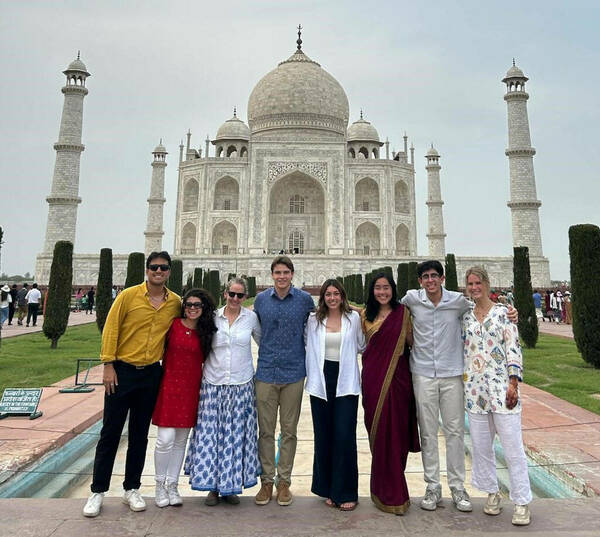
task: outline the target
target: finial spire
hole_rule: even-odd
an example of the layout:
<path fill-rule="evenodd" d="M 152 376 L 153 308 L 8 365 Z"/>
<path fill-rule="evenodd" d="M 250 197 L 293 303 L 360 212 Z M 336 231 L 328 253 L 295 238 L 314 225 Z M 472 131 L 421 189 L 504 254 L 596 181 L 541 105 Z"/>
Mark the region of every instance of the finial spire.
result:
<path fill-rule="evenodd" d="M 297 30 L 298 29 L 297 49 L 299 52 L 301 49 L 302 44 L 301 33 L 302 27 L 299 23 Z"/>
<path fill-rule="evenodd" d="M 159 145 L 162 145 L 162 138 L 161 136 L 159 143 Z"/>
<path fill-rule="evenodd" d="M 360 120 L 363 120 L 363 111 L 361 107 L 360 112 Z"/>
<path fill-rule="evenodd" d="M 513 67 L 517 66 L 516 65 L 515 62 L 515 58 L 513 56 L 512 63 Z"/>
<path fill-rule="evenodd" d="M 78 60 L 80 60 L 80 50 L 78 50 L 77 59 Z"/>
<path fill-rule="evenodd" d="M 236 112 L 237 114 L 236 107 L 237 106 L 234 106 L 233 113 L 233 117 L 236 118 L 237 118 Z"/>

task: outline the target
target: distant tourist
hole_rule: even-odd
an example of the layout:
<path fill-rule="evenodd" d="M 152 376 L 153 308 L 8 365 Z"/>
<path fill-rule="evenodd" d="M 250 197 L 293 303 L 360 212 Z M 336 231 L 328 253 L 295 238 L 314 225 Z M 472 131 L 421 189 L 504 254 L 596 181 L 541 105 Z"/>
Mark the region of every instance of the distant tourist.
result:
<path fill-rule="evenodd" d="M 358 471 L 356 433 L 358 402 L 361 387 L 357 353 L 364 351 L 365 342 L 359 314 L 351 310 L 343 287 L 337 279 L 327 279 L 321 287 L 316 312 L 310 314 L 306 328 L 306 362 L 307 376 L 305 390 L 309 392 L 314 435 L 314 453 L 311 492 L 326 499 L 325 503 L 331 507 L 338 507 L 343 511 L 352 511 L 358 503 Z"/>
<path fill-rule="evenodd" d="M 78 289 L 75 295 L 75 311 L 79 313 L 82 309 L 82 301 L 84 294 L 82 288 L 78 288 Z"/>
<path fill-rule="evenodd" d="M 162 363 L 164 371 L 157 400 L 151 422 L 158 426 L 154 455 L 156 488 L 155 493 L 155 502 L 158 507 L 182 505 L 183 501 L 178 491 L 178 483 L 190 429 L 196 424 L 203 363 L 210 350 L 216 328 L 214 321 L 214 304 L 207 292 L 201 289 L 192 289 L 184 295 L 180 318 L 174 320 L 167 335 L 167 344 Z"/>
<path fill-rule="evenodd" d="M 29 290 L 29 287 L 27 283 L 23 283 L 22 287 L 17 293 L 17 321 L 18 325 L 23 325 L 23 320 L 26 316 L 28 307 L 27 294 Z"/>
<path fill-rule="evenodd" d="M 472 457 L 472 485 L 489 494 L 483 511 L 489 515 L 499 515 L 501 499 L 497 478 L 493 442 L 497 432 L 503 448 L 510 479 L 510 499 L 515 505 L 512 520 L 513 525 L 528 525 L 530 521 L 529 503 L 532 499 L 526 458 L 523 446 L 521 428 L 521 406 L 518 383 L 522 380 L 522 357 L 517 326 L 509 321 L 506 307 L 494 304 L 489 297 L 489 276 L 482 267 L 473 267 L 466 272 L 466 289 L 476 306 L 462 317 L 462 331 L 464 342 L 464 392 L 465 404 L 468 415 L 473 450 Z"/>
<path fill-rule="evenodd" d="M 116 285 L 113 285 L 112 287 L 111 294 L 111 298 L 113 302 L 116 298 L 118 293 Z"/>
<path fill-rule="evenodd" d="M 564 302 L 564 306 L 565 316 L 564 323 L 571 325 L 573 320 L 572 315 L 572 305 L 571 294 L 569 291 L 565 291 Z"/>
<path fill-rule="evenodd" d="M 31 321 L 32 326 L 36 326 L 39 307 L 41 302 L 42 296 L 37 283 L 33 283 L 31 288 L 26 295 L 27 305 L 28 309 L 27 314 L 26 326 L 29 327 Z"/>
<path fill-rule="evenodd" d="M 129 427 L 127 455 L 123 485 L 125 490 L 123 501 L 134 511 L 146 510 L 146 504 L 139 491 L 146 453 L 149 427 L 159 388 L 162 372 L 160 361 L 164 352 L 165 338 L 174 318 L 180 314 L 181 304 L 180 297 L 167 289 L 165 285 L 170 273 L 171 259 L 168 252 L 151 252 L 146 261 L 146 282 L 128 288 L 118 296 L 108 314 L 102 335 L 101 359 L 104 364 L 103 382 L 105 390 L 103 424 L 96 450 L 91 488 L 92 493 L 83 509 L 83 514 L 88 517 L 95 517 L 100 513 L 104 494 L 109 489 L 112 471 L 124 424 L 129 413 Z"/>
<path fill-rule="evenodd" d="M 3 326 L 7 320 L 9 316 L 9 304 L 12 303 L 12 297 L 10 293 L 10 288 L 8 284 L 6 284 L 0 288 L 0 326 Z"/>
<path fill-rule="evenodd" d="M 261 329 L 255 312 L 241 306 L 247 295 L 247 285 L 245 279 L 233 278 L 227 284 L 224 293 L 226 304 L 216 312 L 215 321 L 218 330 L 213 340 L 212 349 L 205 362 L 197 418 L 188 449 L 184 471 L 189 476 L 192 490 L 209 491 L 204 504 L 215 507 L 221 500 L 234 506 L 240 503 L 238 496 L 244 488 L 254 487 L 261 472 L 258 456 L 257 417 L 253 360 L 251 350 L 251 338 L 260 343 Z"/>
<path fill-rule="evenodd" d="M 10 291 L 11 299 L 12 299 L 9 303 L 8 325 L 12 325 L 12 321 L 16 310 L 17 310 L 17 294 L 18 296 L 17 284 L 12 284 Z"/>
<path fill-rule="evenodd" d="M 292 494 L 290 490 L 291 476 L 297 444 L 297 426 L 301 408 L 305 371 L 304 328 L 309 314 L 314 308 L 314 303 L 309 293 L 293 287 L 294 266 L 290 258 L 285 256 L 277 256 L 270 265 L 274 286 L 259 293 L 255 299 L 254 310 L 260 320 L 262 333 L 255 379 L 259 428 L 259 455 L 262 468 L 261 488 L 255 498 L 257 505 L 267 505 L 271 500 L 277 470 L 277 502 L 284 507 L 292 503 Z M 277 469 L 275 467 L 275 432 L 278 413 L 280 423 L 281 439 Z"/>
<path fill-rule="evenodd" d="M 93 314 L 93 310 L 95 299 L 95 292 L 94 287 L 91 287 L 86 294 L 87 300 L 87 305 L 86 314 Z"/>
<path fill-rule="evenodd" d="M 533 299 L 534 305 L 536 312 L 536 316 L 538 320 L 541 319 L 544 321 L 542 310 L 542 299 L 541 295 L 536 288 L 533 293 Z"/>

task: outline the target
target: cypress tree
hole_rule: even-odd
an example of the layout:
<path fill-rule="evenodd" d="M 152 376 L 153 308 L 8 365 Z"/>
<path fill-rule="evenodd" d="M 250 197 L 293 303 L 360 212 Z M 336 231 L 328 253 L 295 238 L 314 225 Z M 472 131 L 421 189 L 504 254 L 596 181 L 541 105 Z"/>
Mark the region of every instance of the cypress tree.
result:
<path fill-rule="evenodd" d="M 417 268 L 418 262 L 408 262 L 408 277 L 407 281 L 409 289 L 419 289 L 420 285 L 418 279 Z"/>
<path fill-rule="evenodd" d="M 180 296 L 182 296 L 183 272 L 183 261 L 175 258 L 172 262 L 170 275 L 166 285 L 168 289 Z"/>
<path fill-rule="evenodd" d="M 220 292 L 221 286 L 220 281 L 219 270 L 209 270 L 208 273 L 208 288 L 207 290 L 211 295 L 216 304 L 220 304 L 221 293 Z"/>
<path fill-rule="evenodd" d="M 202 274 L 201 283 L 198 285 L 202 288 L 208 291 L 209 289 L 209 270 L 204 270 Z"/>
<path fill-rule="evenodd" d="M 336 278 L 343 286 L 343 276 L 337 276 Z"/>
<path fill-rule="evenodd" d="M 386 266 L 382 268 L 382 272 L 385 274 L 393 281 L 395 280 L 394 276 L 394 272 L 391 266 Z"/>
<path fill-rule="evenodd" d="M 253 276 L 249 276 L 248 278 L 247 276 L 248 292 L 248 297 L 255 297 L 256 295 L 256 278 Z"/>
<path fill-rule="evenodd" d="M 56 349 L 59 338 L 65 333 L 68 323 L 71 298 L 73 269 L 72 265 L 73 245 L 70 241 L 58 241 L 55 245 L 51 267 L 43 325 L 44 335 L 51 340 L 50 349 Z"/>
<path fill-rule="evenodd" d="M 365 274 L 365 279 L 364 292 L 363 296 L 364 296 L 363 302 L 366 304 L 368 300 L 369 290 L 370 285 L 373 277 L 373 272 L 370 272 Z"/>
<path fill-rule="evenodd" d="M 573 322 L 573 330 L 575 342 L 584 360 L 596 368 L 600 368 L 600 275 L 598 271 L 600 260 L 600 228 L 592 224 L 573 225 L 569 229 L 569 243 Z"/>
<path fill-rule="evenodd" d="M 360 273 L 356 275 L 356 298 L 355 302 L 358 304 L 364 304 L 364 296 L 363 277 Z"/>
<path fill-rule="evenodd" d="M 133 252 L 129 254 L 127 268 L 127 272 L 125 284 L 125 289 L 143 283 L 145 279 L 145 257 L 143 252 Z"/>
<path fill-rule="evenodd" d="M 203 276 L 204 276 L 202 268 L 196 268 L 194 269 L 193 282 L 193 288 L 207 288 L 204 287 Z"/>
<path fill-rule="evenodd" d="M 102 333 L 106 320 L 107 316 L 112 304 L 113 269 L 112 256 L 112 250 L 109 248 L 103 248 L 100 252 L 100 258 L 98 278 L 95 297 L 96 311 L 96 321 L 99 331 Z"/>
<path fill-rule="evenodd" d="M 396 280 L 398 298 L 400 299 L 404 297 L 408 289 L 408 270 L 409 266 L 408 263 L 400 263 L 397 268 L 397 282 Z"/>
<path fill-rule="evenodd" d="M 351 276 L 346 274 L 343 278 L 342 285 L 344 288 L 348 297 L 351 297 L 350 282 Z M 352 300 L 352 298 L 349 299 Z"/>
<path fill-rule="evenodd" d="M 193 286 L 193 278 L 191 273 L 189 273 L 186 281 L 185 290 L 186 292 L 192 288 Z"/>
<path fill-rule="evenodd" d="M 445 289 L 452 291 L 458 291 L 458 282 L 456 265 L 455 254 L 447 254 L 445 258 Z"/>
<path fill-rule="evenodd" d="M 537 342 L 538 336 L 538 326 L 533 297 L 531 281 L 529 257 L 529 251 L 527 247 L 514 247 L 513 271 L 514 277 L 514 291 L 515 307 L 519 313 L 519 319 L 518 323 L 519 333 L 526 347 L 530 348 L 534 348 Z"/>

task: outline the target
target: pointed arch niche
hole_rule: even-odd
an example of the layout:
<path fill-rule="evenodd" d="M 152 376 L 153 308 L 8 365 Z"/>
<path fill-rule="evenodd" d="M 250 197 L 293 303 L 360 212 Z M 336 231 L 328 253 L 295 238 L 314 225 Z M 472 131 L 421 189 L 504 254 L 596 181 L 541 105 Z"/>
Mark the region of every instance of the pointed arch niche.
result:
<path fill-rule="evenodd" d="M 213 209 L 216 210 L 239 210 L 239 186 L 236 180 L 229 176 L 224 176 L 218 180 L 215 186 Z"/>
<path fill-rule="evenodd" d="M 379 188 L 377 183 L 370 177 L 365 177 L 356 183 L 355 192 L 355 210 L 365 212 L 377 212 L 380 210 L 379 195 Z"/>
<path fill-rule="evenodd" d="M 364 222 L 357 227 L 355 235 L 356 251 L 358 255 L 370 255 L 377 254 L 380 248 L 380 233 L 378 227 L 371 222 Z"/>
<path fill-rule="evenodd" d="M 198 181 L 192 178 L 185 183 L 183 197 L 183 211 L 185 212 L 198 211 L 199 187 Z"/>
<path fill-rule="evenodd" d="M 230 222 L 226 221 L 222 221 L 214 226 L 212 236 L 212 254 L 233 255 L 236 253 L 237 245 L 237 228 Z"/>
<path fill-rule="evenodd" d="M 196 229 L 195 225 L 191 222 L 187 222 L 183 227 L 181 237 L 181 250 L 182 254 L 195 254 L 196 246 Z"/>

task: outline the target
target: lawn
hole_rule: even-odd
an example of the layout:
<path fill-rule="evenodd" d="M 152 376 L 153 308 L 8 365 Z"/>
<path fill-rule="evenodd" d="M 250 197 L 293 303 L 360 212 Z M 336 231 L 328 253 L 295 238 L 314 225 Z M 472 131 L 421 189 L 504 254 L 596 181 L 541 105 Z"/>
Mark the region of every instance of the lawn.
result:
<path fill-rule="evenodd" d="M 91 323 L 84 325 L 69 327 L 66 333 L 59 340 L 57 349 L 51 350 L 49 341 L 41 332 L 2 340 L 0 352 L 0 396 L 6 387 L 44 387 L 75 374 L 77 358 L 98 358 L 100 350 L 100 336 L 96 323 Z"/>
<path fill-rule="evenodd" d="M 536 349 L 524 349 L 524 379 L 526 383 L 551 393 L 556 396 L 595 413 L 600 415 L 600 399 L 591 396 L 593 395 L 600 397 L 600 369 L 595 369 L 582 359 L 573 340 L 544 334 L 540 334 Z"/>

